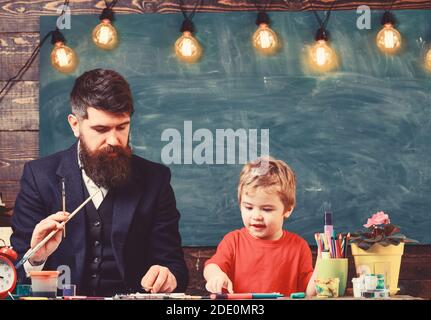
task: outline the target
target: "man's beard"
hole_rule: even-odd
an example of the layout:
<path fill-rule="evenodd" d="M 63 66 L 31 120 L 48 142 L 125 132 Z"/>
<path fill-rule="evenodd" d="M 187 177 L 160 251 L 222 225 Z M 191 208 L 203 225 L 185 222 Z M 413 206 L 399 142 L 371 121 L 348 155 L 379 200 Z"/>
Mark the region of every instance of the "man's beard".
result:
<path fill-rule="evenodd" d="M 122 186 L 126 184 L 130 176 L 130 168 L 132 152 L 130 147 L 128 144 L 125 148 L 117 146 L 109 146 L 105 148 L 94 152 L 90 151 L 84 140 L 80 137 L 80 159 L 86 174 L 97 186 L 106 188 L 108 189 Z"/>

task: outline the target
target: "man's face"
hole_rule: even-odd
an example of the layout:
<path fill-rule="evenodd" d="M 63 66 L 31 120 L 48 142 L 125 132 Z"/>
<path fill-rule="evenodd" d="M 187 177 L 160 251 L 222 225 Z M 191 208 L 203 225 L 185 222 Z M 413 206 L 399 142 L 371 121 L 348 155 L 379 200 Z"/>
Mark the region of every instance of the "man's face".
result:
<path fill-rule="evenodd" d="M 93 153 L 99 151 L 104 150 L 110 146 L 126 148 L 128 144 L 128 140 L 130 129 L 130 114 L 115 114 L 89 107 L 87 110 L 88 117 L 85 119 L 78 119 L 75 115 L 70 115 L 68 120 L 76 137 L 84 141 L 89 151 Z M 112 157 L 117 154 L 112 153 Z"/>
<path fill-rule="evenodd" d="M 131 150 L 128 144 L 128 139 L 130 128 L 130 115 L 126 114 L 114 114 L 92 108 L 87 108 L 88 119 L 79 118 L 70 114 L 68 119 L 75 136 L 80 139 L 80 159 L 86 173 L 96 185 L 107 188 L 114 188 L 125 184 L 130 176 L 130 170 Z"/>

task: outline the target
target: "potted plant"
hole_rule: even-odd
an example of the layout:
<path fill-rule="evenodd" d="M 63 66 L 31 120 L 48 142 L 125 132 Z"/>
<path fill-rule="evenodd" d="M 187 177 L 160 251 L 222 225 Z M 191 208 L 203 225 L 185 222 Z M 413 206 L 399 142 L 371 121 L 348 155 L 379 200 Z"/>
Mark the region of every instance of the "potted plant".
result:
<path fill-rule="evenodd" d="M 418 243 L 418 241 L 411 239 L 400 233 L 400 227 L 390 223 L 389 216 L 382 211 L 376 213 L 370 218 L 364 226 L 367 230 L 363 231 L 358 231 L 351 234 L 350 242 L 355 264 L 357 274 L 384 274 L 391 295 L 395 295 L 399 290 L 398 285 L 398 281 L 402 255 L 404 250 L 404 243 Z"/>

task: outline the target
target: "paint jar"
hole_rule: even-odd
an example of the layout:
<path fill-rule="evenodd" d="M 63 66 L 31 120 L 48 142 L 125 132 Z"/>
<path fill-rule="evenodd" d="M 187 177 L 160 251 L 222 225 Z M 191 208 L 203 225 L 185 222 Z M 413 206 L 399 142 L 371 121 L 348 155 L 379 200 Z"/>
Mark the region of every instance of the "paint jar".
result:
<path fill-rule="evenodd" d="M 32 287 L 32 293 L 33 297 L 38 297 L 57 298 L 57 286 L 59 271 L 32 271 L 30 272 Z"/>
<path fill-rule="evenodd" d="M 27 297 L 32 296 L 32 290 L 31 285 L 23 284 L 18 284 L 16 288 L 16 295 L 22 297 Z"/>
<path fill-rule="evenodd" d="M 377 286 L 377 276 L 373 274 L 367 274 L 369 275 L 365 275 L 365 290 L 368 291 L 372 291 L 376 290 Z"/>
<path fill-rule="evenodd" d="M 319 298 L 335 298 L 339 296 L 339 287 L 340 279 L 338 278 L 328 278 L 326 279 L 316 279 L 315 282 L 316 290 L 318 299 Z"/>
<path fill-rule="evenodd" d="M 377 274 L 377 282 L 376 289 L 378 290 L 382 290 L 386 289 L 385 282 L 385 276 L 382 274 Z"/>
<path fill-rule="evenodd" d="M 76 296 L 76 285 L 72 284 L 64 284 L 62 288 L 62 296 Z"/>
<path fill-rule="evenodd" d="M 352 278 L 353 290 L 353 294 L 355 298 L 361 298 L 362 296 L 362 292 L 364 289 L 364 285 L 363 278 L 361 277 L 359 278 Z"/>

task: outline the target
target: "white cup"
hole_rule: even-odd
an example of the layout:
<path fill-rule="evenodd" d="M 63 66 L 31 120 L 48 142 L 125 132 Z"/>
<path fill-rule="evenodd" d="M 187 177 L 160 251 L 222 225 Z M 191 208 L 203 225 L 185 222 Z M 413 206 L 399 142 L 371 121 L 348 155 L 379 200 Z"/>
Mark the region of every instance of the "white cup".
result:
<path fill-rule="evenodd" d="M 364 288 L 363 283 L 363 279 L 361 278 L 352 278 L 353 288 L 353 294 L 355 298 L 359 298 L 362 297 L 362 292 Z"/>

